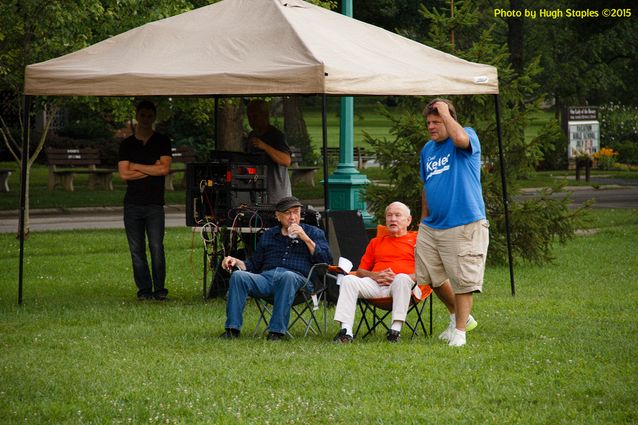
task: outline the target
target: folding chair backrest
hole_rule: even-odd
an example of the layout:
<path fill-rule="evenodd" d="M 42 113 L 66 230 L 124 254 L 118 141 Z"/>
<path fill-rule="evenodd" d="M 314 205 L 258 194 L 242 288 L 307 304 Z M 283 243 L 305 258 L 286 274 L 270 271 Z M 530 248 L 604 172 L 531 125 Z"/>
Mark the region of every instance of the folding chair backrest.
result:
<path fill-rule="evenodd" d="M 348 258 L 353 264 L 353 270 L 356 270 L 368 244 L 369 240 L 363 219 L 360 211 L 331 211 L 328 213 L 329 217 L 329 227 L 328 227 L 330 246 L 335 262 L 340 257 Z"/>

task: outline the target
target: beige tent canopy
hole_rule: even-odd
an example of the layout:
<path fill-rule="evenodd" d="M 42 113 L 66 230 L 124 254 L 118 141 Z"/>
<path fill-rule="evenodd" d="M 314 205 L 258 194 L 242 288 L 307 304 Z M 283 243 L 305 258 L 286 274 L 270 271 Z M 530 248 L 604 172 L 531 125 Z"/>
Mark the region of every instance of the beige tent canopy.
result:
<path fill-rule="evenodd" d="M 25 95 L 95 95 L 99 96 L 292 94 L 377 95 L 498 94 L 497 71 L 495 67 L 466 61 L 374 26 L 299 0 L 225 0 L 218 3 L 138 27 L 76 52 L 44 62 L 26 66 Z"/>
<path fill-rule="evenodd" d="M 69 96 L 234 95 L 323 94 L 323 145 L 326 152 L 326 95 L 394 95 L 493 94 L 495 99 L 501 168 L 503 174 L 502 144 L 499 119 L 497 69 L 492 66 L 465 61 L 385 30 L 299 0 L 225 0 L 215 4 L 141 26 L 73 53 L 25 67 L 25 118 L 29 112 L 29 97 L 40 95 Z M 22 298 L 25 186 L 21 186 L 19 304 Z M 503 191 L 512 291 L 514 287 L 505 180 L 502 173 Z M 26 160 L 22 165 L 22 182 L 26 181 Z M 324 197 L 328 206 L 328 187 L 324 185 Z M 21 152 L 27 152 L 25 133 Z M 324 171 L 327 176 L 327 164 L 324 160 Z"/>

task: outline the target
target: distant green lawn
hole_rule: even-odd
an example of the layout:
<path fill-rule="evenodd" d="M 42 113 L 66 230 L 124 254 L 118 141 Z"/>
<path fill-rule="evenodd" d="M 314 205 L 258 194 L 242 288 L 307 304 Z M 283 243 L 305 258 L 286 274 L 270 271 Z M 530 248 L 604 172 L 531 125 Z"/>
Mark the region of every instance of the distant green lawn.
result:
<path fill-rule="evenodd" d="M 354 103 L 354 115 L 353 119 L 354 143 L 355 146 L 369 147 L 363 140 L 363 131 L 367 132 L 373 137 L 378 138 L 391 137 L 389 130 L 392 123 L 385 117 L 380 114 L 377 106 L 378 101 L 373 98 L 359 99 L 355 98 Z M 339 109 L 338 98 L 330 98 L 328 103 L 327 120 L 328 147 L 339 147 Z M 309 134 L 318 152 L 322 143 L 322 125 L 321 110 L 318 108 L 308 108 L 304 113 L 304 118 L 308 127 Z M 393 112 L 398 114 L 398 110 L 394 109 Z"/>
<path fill-rule="evenodd" d="M 326 335 L 305 337 L 273 344 L 251 335 L 257 319 L 255 304 L 247 303 L 242 339 L 235 341 L 219 340 L 225 318 L 224 300 L 201 300 L 200 242 L 188 229 L 168 229 L 166 240 L 171 303 L 136 302 L 125 236 L 121 230 L 57 232 L 34 232 L 26 245 L 24 304 L 17 307 L 17 269 L 18 243 L 13 235 L 0 235 L 0 353 L 0 416 L 2 424 L 124 424 L 128 423 L 173 424 L 289 424 L 629 424 L 638 422 L 638 320 L 638 288 L 635 277 L 638 273 L 638 213 L 628 210 L 593 211 L 590 226 L 597 231 L 555 248 L 556 262 L 541 266 L 520 264 L 515 267 L 517 294 L 511 297 L 507 266 L 488 266 L 485 279 L 485 293 L 475 296 L 474 314 L 480 325 L 468 335 L 468 346 L 454 350 L 436 338 L 449 321 L 439 300 L 434 301 L 434 338 L 404 336 L 399 344 L 389 345 L 381 333 L 347 346 L 335 345 L 330 340 L 338 328 L 332 323 L 333 307 L 328 310 L 330 329 Z"/>

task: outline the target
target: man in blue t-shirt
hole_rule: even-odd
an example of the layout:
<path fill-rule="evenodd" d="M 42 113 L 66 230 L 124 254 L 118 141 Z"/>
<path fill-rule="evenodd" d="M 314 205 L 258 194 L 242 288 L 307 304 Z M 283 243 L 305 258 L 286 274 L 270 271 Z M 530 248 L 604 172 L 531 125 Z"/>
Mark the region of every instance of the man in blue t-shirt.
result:
<path fill-rule="evenodd" d="M 473 128 L 464 128 L 457 122 L 455 108 L 449 100 L 435 99 L 427 105 L 423 112 L 431 139 L 425 144 L 420 157 L 420 175 L 423 182 L 421 223 L 419 229 L 415 253 L 417 281 L 430 284 L 440 300 L 444 303 L 450 314 L 450 324 L 438 338 L 448 341 L 450 346 L 461 346 L 466 344 L 466 332 L 475 328 L 478 322 L 471 316 L 473 293 L 482 291 L 484 269 L 489 239 L 489 225 L 486 218 L 480 178 L 480 142 Z"/>

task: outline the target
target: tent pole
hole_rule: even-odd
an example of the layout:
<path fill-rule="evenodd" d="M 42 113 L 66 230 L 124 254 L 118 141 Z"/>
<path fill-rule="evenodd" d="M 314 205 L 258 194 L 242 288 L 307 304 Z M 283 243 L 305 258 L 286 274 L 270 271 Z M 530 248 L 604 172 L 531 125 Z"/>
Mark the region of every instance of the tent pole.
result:
<path fill-rule="evenodd" d="M 510 278 L 511 290 L 512 296 L 515 296 L 515 288 L 513 262 L 511 239 L 509 219 L 509 203 L 507 191 L 505 165 L 503 153 L 502 133 L 501 124 L 500 113 L 499 94 L 494 95 L 496 116 L 496 121 L 499 152 L 499 158 L 501 174 L 502 189 L 506 236 L 508 255 Z"/>
<path fill-rule="evenodd" d="M 219 137 L 218 131 L 219 125 L 218 127 L 219 117 L 219 96 L 215 95 L 214 98 L 214 138 L 215 136 L 214 142 L 215 150 L 217 150 Z M 206 159 L 210 159 L 210 156 L 209 158 Z"/>
<path fill-rule="evenodd" d="M 324 213 L 326 217 L 325 222 L 326 238 L 329 238 L 328 226 L 329 214 L 329 188 L 328 183 L 329 179 L 328 168 L 327 143 L 327 94 L 322 94 L 322 149 L 324 184 Z"/>
<path fill-rule="evenodd" d="M 27 171 L 27 163 L 29 159 L 29 121 L 31 102 L 31 96 L 25 95 L 24 97 L 22 146 L 21 147 L 21 167 L 20 190 L 19 228 L 19 238 L 20 242 L 19 259 L 18 294 L 18 304 L 22 305 L 23 285 L 24 256 L 25 222 Z"/>

